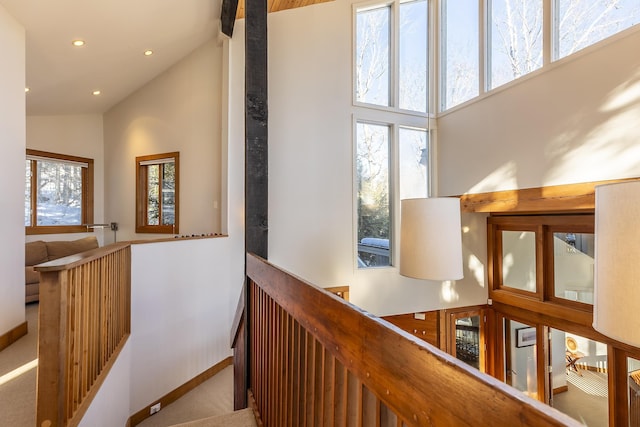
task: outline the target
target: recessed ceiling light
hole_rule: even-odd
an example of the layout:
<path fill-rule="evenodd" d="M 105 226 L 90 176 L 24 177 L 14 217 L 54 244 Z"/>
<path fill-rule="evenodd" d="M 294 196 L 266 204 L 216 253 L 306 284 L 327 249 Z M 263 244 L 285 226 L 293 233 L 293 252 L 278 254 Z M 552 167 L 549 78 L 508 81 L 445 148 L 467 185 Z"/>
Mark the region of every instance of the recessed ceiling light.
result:
<path fill-rule="evenodd" d="M 153 51 L 151 50 L 145 50 L 144 53 L 145 56 L 149 56 L 153 55 Z"/>
<path fill-rule="evenodd" d="M 77 39 L 72 41 L 73 46 L 80 47 L 80 46 L 84 46 L 85 42 L 84 40 Z"/>
<path fill-rule="evenodd" d="M 97 96 L 101 94 L 101 91 L 99 90 L 95 90 L 91 93 L 96 96 Z"/>
<path fill-rule="evenodd" d="M 31 90 L 30 89 L 29 87 L 25 87 L 25 93 L 27 93 Z"/>

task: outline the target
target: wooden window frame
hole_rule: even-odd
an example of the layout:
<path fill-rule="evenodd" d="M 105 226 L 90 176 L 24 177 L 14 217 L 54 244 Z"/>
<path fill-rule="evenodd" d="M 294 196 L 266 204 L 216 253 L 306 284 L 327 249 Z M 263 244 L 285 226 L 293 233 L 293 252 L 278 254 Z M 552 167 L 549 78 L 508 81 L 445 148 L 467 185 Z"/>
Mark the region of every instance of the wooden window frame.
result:
<path fill-rule="evenodd" d="M 179 152 L 166 153 L 136 157 L 136 233 L 179 234 Z M 174 224 L 168 225 L 158 224 L 160 225 L 151 225 L 147 224 L 147 174 L 142 172 L 146 170 L 147 166 L 140 163 L 164 159 L 173 158 L 175 167 L 175 215 Z"/>
<path fill-rule="evenodd" d="M 51 234 L 82 233 L 93 232 L 93 230 L 86 225 L 94 223 L 94 159 L 68 155 L 36 150 L 26 149 L 26 155 L 46 159 L 84 163 L 88 166 L 82 168 L 82 195 L 81 218 L 81 224 L 75 225 L 37 226 L 37 187 L 32 180 L 37 180 L 37 174 L 33 172 L 31 178 L 32 182 L 31 187 L 31 226 L 25 226 L 25 235 L 32 235 Z M 31 160 L 32 172 L 36 171 L 37 160 Z"/>
<path fill-rule="evenodd" d="M 594 233 L 594 216 L 592 212 L 587 214 L 565 215 L 524 215 L 506 216 L 502 215 L 490 216 L 487 221 L 488 244 L 489 280 L 489 300 L 560 318 L 567 318 L 579 324 L 590 325 L 592 321 L 593 306 L 589 304 L 573 301 L 555 296 L 554 290 L 553 251 L 553 232 L 561 230 L 588 233 Z M 502 260 L 501 231 L 536 231 L 536 293 L 511 288 L 502 284 Z"/>

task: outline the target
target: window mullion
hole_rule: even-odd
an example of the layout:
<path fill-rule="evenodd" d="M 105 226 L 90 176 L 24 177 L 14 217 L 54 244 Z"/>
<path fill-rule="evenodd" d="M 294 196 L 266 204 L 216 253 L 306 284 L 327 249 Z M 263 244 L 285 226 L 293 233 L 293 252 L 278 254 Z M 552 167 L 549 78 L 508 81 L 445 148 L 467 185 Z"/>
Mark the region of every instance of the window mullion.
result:
<path fill-rule="evenodd" d="M 390 62 L 390 85 L 389 85 L 391 93 L 391 107 L 397 110 L 399 107 L 399 54 L 399 35 L 400 21 L 399 1 L 395 0 L 391 5 L 392 14 L 390 26 L 390 34 L 391 40 L 390 44 L 391 50 L 389 57 Z"/>
<path fill-rule="evenodd" d="M 479 43 L 479 77 L 478 82 L 480 95 L 487 92 L 491 87 L 491 64 L 492 58 L 488 48 L 491 46 L 491 36 L 492 38 L 490 21 L 491 11 L 491 0 L 479 0 L 478 10 L 481 12 L 478 15 L 479 22 L 478 25 L 479 35 L 478 39 Z"/>
<path fill-rule="evenodd" d="M 30 207 L 31 211 L 30 213 L 31 223 L 31 227 L 37 226 L 37 174 L 38 172 L 37 161 L 31 159 L 31 178 L 30 176 L 31 184 L 31 200 Z"/>

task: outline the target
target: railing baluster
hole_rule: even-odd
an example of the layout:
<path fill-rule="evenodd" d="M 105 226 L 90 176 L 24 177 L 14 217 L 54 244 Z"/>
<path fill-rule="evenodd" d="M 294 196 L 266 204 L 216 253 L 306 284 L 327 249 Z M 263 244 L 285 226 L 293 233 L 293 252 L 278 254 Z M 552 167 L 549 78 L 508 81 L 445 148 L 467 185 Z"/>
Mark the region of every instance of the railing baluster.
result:
<path fill-rule="evenodd" d="M 96 249 L 40 265 L 35 268 L 41 273 L 39 355 L 37 402 L 37 425 L 48 425 L 52 427 L 77 425 L 96 393 L 99 385 L 106 375 L 109 367 L 126 341 L 130 331 L 130 249 L 128 244 L 119 244 L 104 248 Z"/>
<path fill-rule="evenodd" d="M 250 255 L 247 259 L 247 281 L 254 296 L 248 335 L 252 394 L 266 427 L 294 426 L 389 427 L 440 425 L 472 425 L 480 420 L 487 425 L 553 426 L 580 425 L 568 417 L 470 368 L 436 348 L 415 338 L 384 321 L 361 311 L 342 300 L 276 268 L 260 258 Z"/>

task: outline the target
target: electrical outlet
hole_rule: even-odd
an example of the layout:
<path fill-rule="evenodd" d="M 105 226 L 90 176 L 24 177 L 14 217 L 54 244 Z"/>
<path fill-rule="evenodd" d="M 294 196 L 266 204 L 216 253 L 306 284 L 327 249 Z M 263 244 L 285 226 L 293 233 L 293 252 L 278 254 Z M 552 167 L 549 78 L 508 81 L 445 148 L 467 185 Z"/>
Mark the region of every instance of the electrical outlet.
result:
<path fill-rule="evenodd" d="M 160 411 L 161 409 L 161 404 L 160 402 L 156 404 L 151 406 L 150 409 L 150 415 L 152 415 Z"/>

